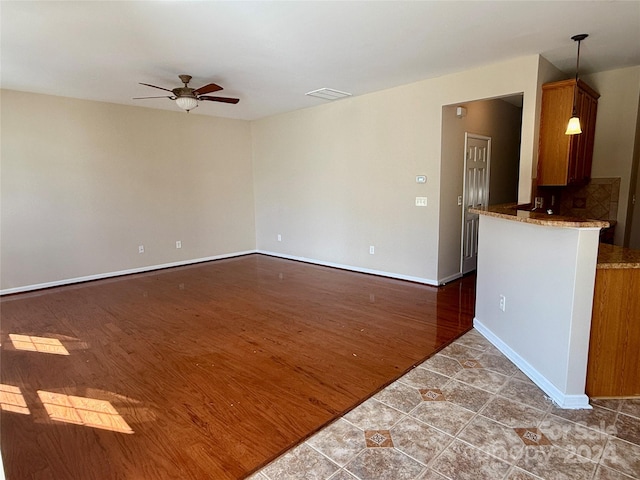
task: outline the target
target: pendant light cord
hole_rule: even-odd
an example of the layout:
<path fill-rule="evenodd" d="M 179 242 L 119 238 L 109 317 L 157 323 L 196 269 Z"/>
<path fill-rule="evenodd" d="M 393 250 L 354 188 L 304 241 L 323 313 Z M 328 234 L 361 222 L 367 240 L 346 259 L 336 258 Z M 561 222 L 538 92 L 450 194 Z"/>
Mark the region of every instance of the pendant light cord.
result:
<path fill-rule="evenodd" d="M 574 93 L 573 108 L 572 117 L 577 117 L 577 95 L 579 75 L 580 51 L 581 41 L 588 37 L 588 34 L 579 34 L 572 37 L 572 40 L 577 41 L 578 45 L 577 50 L 576 71 L 575 78 L 576 83 L 574 89 Z"/>
<path fill-rule="evenodd" d="M 577 40 L 578 45 L 577 50 L 576 72 L 575 77 L 574 95 L 573 104 L 572 117 L 577 117 L 577 94 L 578 88 L 579 72 L 579 68 L 580 48 L 581 40 Z"/>
<path fill-rule="evenodd" d="M 579 68 L 580 56 L 580 52 L 581 40 L 577 40 L 578 45 L 577 50 L 577 55 L 576 70 L 576 74 L 575 78 L 576 82 L 578 81 L 579 77 Z"/>

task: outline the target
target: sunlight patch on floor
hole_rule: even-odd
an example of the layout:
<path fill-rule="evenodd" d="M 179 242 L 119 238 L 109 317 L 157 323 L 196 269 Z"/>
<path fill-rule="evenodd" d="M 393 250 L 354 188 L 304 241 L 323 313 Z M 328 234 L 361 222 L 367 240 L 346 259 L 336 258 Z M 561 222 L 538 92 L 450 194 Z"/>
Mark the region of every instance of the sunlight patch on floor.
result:
<path fill-rule="evenodd" d="M 19 387 L 4 384 L 0 384 L 0 410 L 29 415 L 30 411 L 19 388 Z"/>
<path fill-rule="evenodd" d="M 34 351 L 44 353 L 63 355 L 69 355 L 68 351 L 58 339 L 25 335 L 9 334 L 9 337 L 13 345 L 16 350 Z"/>
<path fill-rule="evenodd" d="M 122 433 L 133 434 L 134 432 L 131 428 L 108 401 L 44 391 L 37 392 L 49 416 L 53 420 L 68 423 L 109 430 Z"/>

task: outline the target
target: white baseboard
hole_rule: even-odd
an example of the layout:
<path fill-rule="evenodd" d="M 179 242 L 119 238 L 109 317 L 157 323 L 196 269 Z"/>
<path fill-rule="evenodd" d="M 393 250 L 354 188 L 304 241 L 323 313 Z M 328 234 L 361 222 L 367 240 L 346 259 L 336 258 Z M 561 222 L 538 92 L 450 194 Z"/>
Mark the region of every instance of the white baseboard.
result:
<path fill-rule="evenodd" d="M 460 278 L 462 278 L 463 275 L 461 273 L 458 273 L 451 275 L 442 279 L 439 281 L 439 285 L 444 285 Z"/>
<path fill-rule="evenodd" d="M 512 362 L 540 388 L 547 394 L 549 398 L 561 408 L 568 409 L 591 409 L 589 402 L 589 398 L 586 394 L 576 395 L 569 395 L 564 393 L 551 383 L 522 357 L 498 337 L 480 321 L 474 317 L 474 328 L 480 333 Z"/>
<path fill-rule="evenodd" d="M 269 251 L 257 250 L 244 251 L 163 264 L 98 274 L 47 282 L 0 290 L 0 296 L 60 286 L 133 274 L 198 263 L 246 255 L 255 253 L 324 266 L 362 273 L 409 281 L 437 287 L 440 283 L 434 280 L 420 277 L 405 275 L 335 263 L 322 261 L 309 258 L 289 255 Z M 446 283 L 456 278 L 446 279 L 441 283 Z"/>
<path fill-rule="evenodd" d="M 309 258 L 289 255 L 269 251 L 257 250 L 257 253 L 285 259 L 293 260 L 324 266 L 362 273 L 409 281 L 434 286 L 440 285 L 437 281 L 420 277 L 399 274 L 348 265 L 322 261 Z"/>
<path fill-rule="evenodd" d="M 195 259 L 141 267 L 119 271 L 110 272 L 67 279 L 30 285 L 0 290 L 0 296 L 5 295 L 30 291 L 84 282 L 109 278 L 138 273 L 142 273 L 156 270 L 205 262 L 209 261 L 236 257 L 256 253 L 255 249 L 249 251 L 237 252 L 206 257 Z"/>

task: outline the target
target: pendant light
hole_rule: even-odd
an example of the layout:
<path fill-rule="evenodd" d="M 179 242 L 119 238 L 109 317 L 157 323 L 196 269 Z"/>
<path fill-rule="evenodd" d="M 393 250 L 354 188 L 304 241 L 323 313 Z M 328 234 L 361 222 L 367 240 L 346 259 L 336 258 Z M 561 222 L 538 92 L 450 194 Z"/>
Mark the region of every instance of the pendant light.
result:
<path fill-rule="evenodd" d="M 576 84 L 574 87 L 574 91 L 573 108 L 572 115 L 568 123 L 567 128 L 565 134 L 570 135 L 581 134 L 582 132 L 579 118 L 577 114 L 577 96 L 579 73 L 580 45 L 581 41 L 588 37 L 588 34 L 577 34 L 570 38 L 578 43 L 577 53 L 576 74 L 575 76 Z"/>

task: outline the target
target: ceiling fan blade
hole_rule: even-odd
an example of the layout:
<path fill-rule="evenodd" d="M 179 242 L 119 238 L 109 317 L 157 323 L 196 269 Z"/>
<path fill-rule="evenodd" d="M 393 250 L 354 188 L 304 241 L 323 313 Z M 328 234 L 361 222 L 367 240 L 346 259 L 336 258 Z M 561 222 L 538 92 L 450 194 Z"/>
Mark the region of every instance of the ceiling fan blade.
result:
<path fill-rule="evenodd" d="M 153 85 L 145 83 L 142 83 L 140 82 L 141 85 L 143 85 L 159 89 L 167 91 L 172 92 L 172 90 L 166 88 Z"/>
<path fill-rule="evenodd" d="M 149 96 L 147 97 L 133 97 L 133 99 L 144 99 L 161 98 L 165 98 L 174 99 L 174 97 L 172 96 Z"/>
<path fill-rule="evenodd" d="M 204 100 L 220 102 L 233 104 L 237 104 L 240 100 L 237 98 L 220 97 L 216 96 L 199 96 L 198 99 L 200 100 Z"/>
<path fill-rule="evenodd" d="M 214 83 L 210 83 L 210 84 L 205 85 L 193 91 L 197 95 L 201 95 L 214 92 L 219 91 L 223 89 L 224 88 Z"/>

